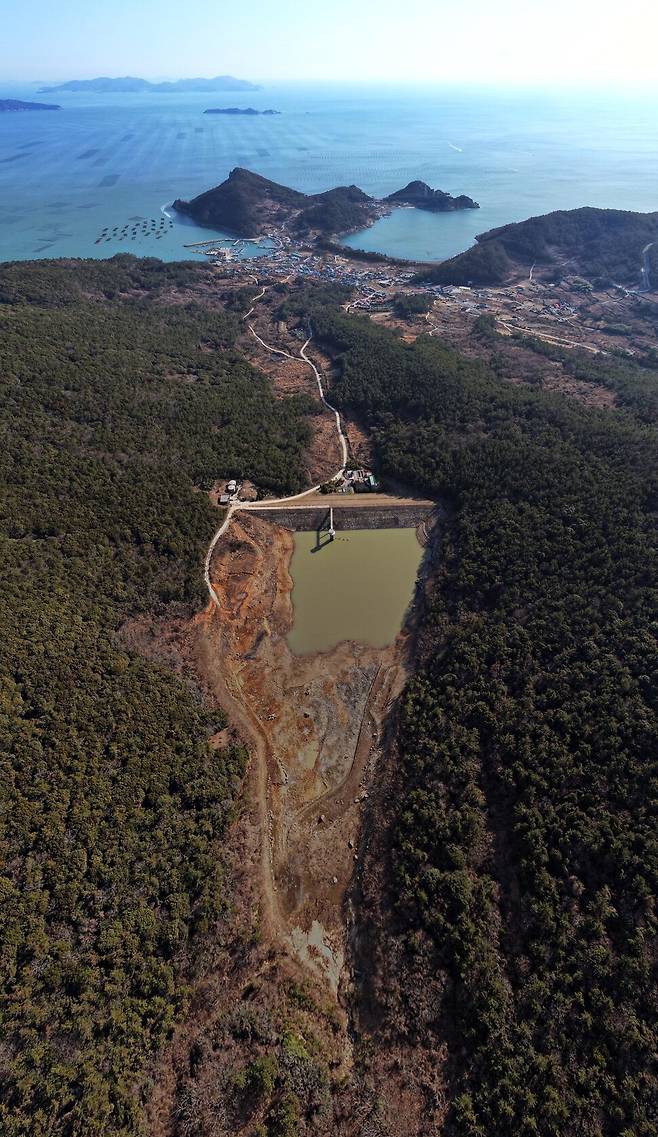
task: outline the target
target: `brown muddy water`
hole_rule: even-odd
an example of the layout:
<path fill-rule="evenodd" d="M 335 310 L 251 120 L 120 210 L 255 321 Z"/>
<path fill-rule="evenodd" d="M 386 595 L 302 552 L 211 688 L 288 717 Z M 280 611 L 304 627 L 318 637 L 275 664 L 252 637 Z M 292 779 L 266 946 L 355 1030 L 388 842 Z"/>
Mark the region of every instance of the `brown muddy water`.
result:
<path fill-rule="evenodd" d="M 295 621 L 286 641 L 295 655 L 326 651 L 347 639 L 382 649 L 392 642 L 402 626 L 413 597 L 423 551 L 413 528 L 393 529 L 369 529 L 338 532 L 333 542 L 329 541 L 327 533 L 297 532 L 290 570 L 293 581 L 292 601 Z"/>

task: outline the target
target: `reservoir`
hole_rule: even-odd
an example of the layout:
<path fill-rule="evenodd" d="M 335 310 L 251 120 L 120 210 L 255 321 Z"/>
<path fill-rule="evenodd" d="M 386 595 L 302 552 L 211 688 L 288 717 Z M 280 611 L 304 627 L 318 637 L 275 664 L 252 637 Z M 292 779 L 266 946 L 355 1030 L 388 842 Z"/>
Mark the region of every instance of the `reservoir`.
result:
<path fill-rule="evenodd" d="M 294 623 L 287 639 L 291 651 L 298 655 L 328 650 L 347 639 L 380 648 L 392 642 L 401 628 L 413 597 L 423 550 L 417 539 L 414 528 L 338 531 L 333 542 L 324 531 L 319 542 L 317 532 L 296 532 L 290 570 L 293 581 Z"/>

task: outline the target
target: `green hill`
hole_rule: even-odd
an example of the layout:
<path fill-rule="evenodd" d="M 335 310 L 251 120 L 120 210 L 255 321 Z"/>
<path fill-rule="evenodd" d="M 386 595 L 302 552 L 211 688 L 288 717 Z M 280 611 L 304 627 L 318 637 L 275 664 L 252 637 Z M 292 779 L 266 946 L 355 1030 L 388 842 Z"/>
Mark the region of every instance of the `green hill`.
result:
<path fill-rule="evenodd" d="M 243 168 L 235 168 L 223 183 L 188 202 L 176 200 L 173 206 L 179 211 L 187 214 L 200 224 L 245 236 L 259 235 L 272 226 L 290 225 L 301 231 L 316 230 L 333 233 L 367 224 L 371 214 L 372 199 L 356 187 L 340 187 L 315 195 L 309 195 L 274 182 Z"/>
<path fill-rule="evenodd" d="M 476 245 L 462 254 L 418 274 L 418 280 L 443 284 L 501 285 L 527 276 L 533 264 L 537 276 L 547 278 L 563 274 L 577 274 L 605 284 L 616 283 L 638 289 L 642 283 L 643 249 L 658 238 L 658 212 L 646 214 L 617 210 L 586 207 L 569 211 L 558 211 L 494 229 L 478 236 Z"/>
<path fill-rule="evenodd" d="M 367 833 L 368 851 L 359 871 L 354 935 L 370 1050 L 394 1054 L 408 1086 L 417 1069 L 428 1114 L 408 1132 L 460 1137 L 650 1137 L 656 1126 L 657 945 L 658 836 L 656 798 L 658 738 L 656 587 L 657 429 L 649 417 L 658 376 L 635 365 L 633 380 L 642 414 L 629 402 L 624 413 L 587 409 L 571 399 L 505 382 L 484 362 L 467 358 L 428 336 L 409 344 L 365 319 L 327 310 L 312 313 L 314 331 L 336 362 L 331 398 L 370 430 L 380 471 L 443 502 L 438 553 L 420 640 L 422 666 L 406 689 L 398 739 L 386 776 L 381 765 Z M 616 360 L 592 363 L 600 380 L 616 386 Z"/>

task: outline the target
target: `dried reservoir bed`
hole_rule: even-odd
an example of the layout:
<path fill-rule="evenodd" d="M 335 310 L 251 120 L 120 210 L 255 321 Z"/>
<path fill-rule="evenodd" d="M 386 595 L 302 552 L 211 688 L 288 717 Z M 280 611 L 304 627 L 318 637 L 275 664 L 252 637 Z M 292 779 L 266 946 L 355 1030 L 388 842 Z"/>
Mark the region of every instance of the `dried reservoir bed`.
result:
<path fill-rule="evenodd" d="M 300 960 L 337 993 L 345 956 L 344 895 L 352 875 L 359 839 L 361 808 L 384 744 L 387 721 L 406 680 L 411 634 L 405 628 L 383 647 L 346 640 L 325 651 L 293 654 L 288 641 L 293 624 L 291 560 L 296 538 L 291 531 L 248 513 L 236 515 L 212 562 L 212 578 L 221 606 L 208 632 L 222 682 L 227 708 L 245 732 L 261 774 L 256 779 L 265 843 L 263 891 L 273 932 L 284 939 Z M 413 529 L 403 530 L 407 553 L 413 549 L 416 567 L 408 573 L 408 591 L 400 611 L 400 619 L 413 593 L 413 578 L 422 554 Z"/>

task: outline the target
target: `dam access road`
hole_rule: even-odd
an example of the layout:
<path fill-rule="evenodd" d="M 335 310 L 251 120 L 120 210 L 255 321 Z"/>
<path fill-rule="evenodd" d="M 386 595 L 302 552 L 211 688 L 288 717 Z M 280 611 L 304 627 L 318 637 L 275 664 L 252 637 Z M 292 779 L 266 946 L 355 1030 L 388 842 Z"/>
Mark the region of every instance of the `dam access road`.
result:
<path fill-rule="evenodd" d="M 215 533 L 207 550 L 204 568 L 204 580 L 210 597 L 216 607 L 220 608 L 220 602 L 211 580 L 211 562 L 218 543 L 227 531 L 234 515 L 239 511 L 267 512 L 276 510 L 337 508 L 348 509 L 390 510 L 400 507 L 420 507 L 430 511 L 436 504 L 428 499 L 403 498 L 385 494 L 366 494 L 360 495 L 338 494 L 321 494 L 319 485 L 315 485 L 295 495 L 256 502 L 232 502 L 221 525 Z M 342 466 L 326 480 L 330 481 L 342 474 L 348 462 L 348 442 L 343 428 L 339 411 L 327 401 L 321 375 L 316 365 L 306 353 L 312 338 L 308 338 L 296 356 L 263 340 L 249 321 L 259 300 L 263 298 L 269 288 L 265 284 L 252 299 L 250 308 L 242 318 L 254 339 L 271 354 L 291 360 L 299 359 L 311 369 L 315 378 L 320 400 L 334 417 L 341 451 Z"/>

